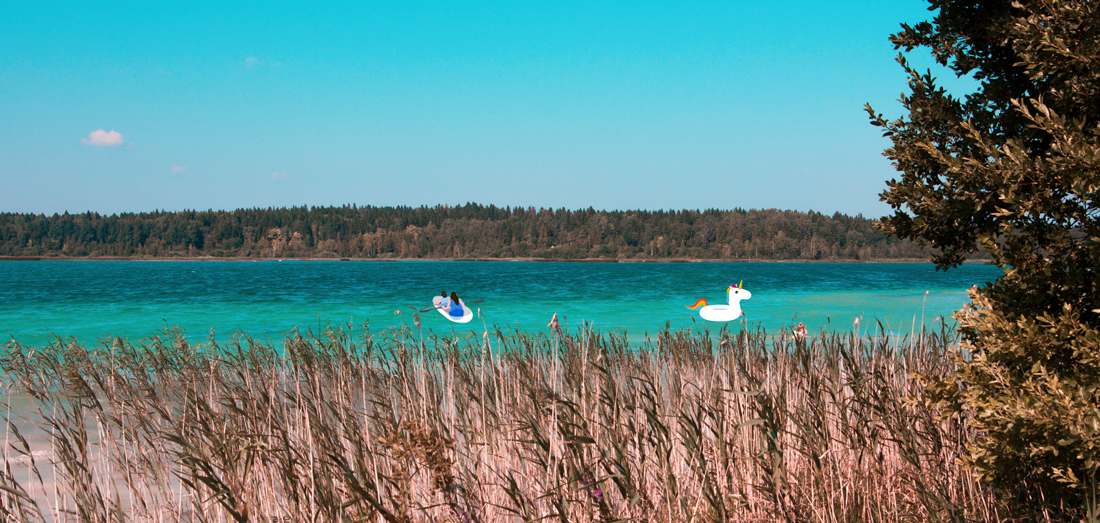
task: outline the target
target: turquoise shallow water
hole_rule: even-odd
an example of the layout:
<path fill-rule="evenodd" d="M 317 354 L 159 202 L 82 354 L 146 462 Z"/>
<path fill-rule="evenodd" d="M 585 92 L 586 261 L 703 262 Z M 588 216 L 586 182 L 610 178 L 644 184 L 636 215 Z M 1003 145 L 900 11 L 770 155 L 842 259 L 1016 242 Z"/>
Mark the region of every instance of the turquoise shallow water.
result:
<path fill-rule="evenodd" d="M 601 264 L 504 262 L 161 262 L 15 261 L 0 263 L 0 335 L 8 335 L 25 344 L 38 345 L 55 335 L 91 342 L 105 336 L 120 336 L 136 341 L 169 326 L 181 326 L 191 338 L 204 339 L 213 327 L 220 342 L 236 331 L 277 341 L 291 329 L 369 321 L 372 330 L 412 323 L 412 307 L 425 308 L 440 290 L 456 291 L 464 301 L 485 300 L 479 307 L 487 324 L 510 325 L 529 331 L 544 329 L 554 312 L 570 330 L 587 320 L 600 330 L 625 330 L 635 341 L 671 322 L 673 328 L 705 324 L 686 306 L 704 297 L 712 304 L 725 302 L 725 288 L 742 280 L 754 297 L 741 303 L 749 322 L 773 332 L 784 326 L 804 321 L 812 332 L 822 328 L 849 331 L 856 316 L 865 329 L 879 319 L 893 332 L 910 332 L 914 323 L 937 323 L 967 302 L 966 288 L 996 279 L 1001 269 L 983 265 L 968 265 L 938 273 L 931 264 L 700 263 L 685 264 Z M 481 321 L 455 325 L 433 311 L 420 315 L 426 330 L 466 332 L 481 328 Z"/>

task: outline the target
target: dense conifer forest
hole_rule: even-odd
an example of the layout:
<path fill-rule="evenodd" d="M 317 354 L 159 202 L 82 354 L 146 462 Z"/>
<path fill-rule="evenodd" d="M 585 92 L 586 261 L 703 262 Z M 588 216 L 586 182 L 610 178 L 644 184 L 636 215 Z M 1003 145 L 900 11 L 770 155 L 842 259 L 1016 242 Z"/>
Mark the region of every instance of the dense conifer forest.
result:
<path fill-rule="evenodd" d="M 470 203 L 463 206 L 409 207 L 307 207 L 169 212 L 109 215 L 94 213 L 52 215 L 0 213 L 0 257 L 258 258 L 473 259 L 510 258 L 581 259 L 850 260 L 926 258 L 928 248 L 887 236 L 874 227 L 874 221 L 860 216 L 774 210 L 599 211 L 486 206 Z"/>

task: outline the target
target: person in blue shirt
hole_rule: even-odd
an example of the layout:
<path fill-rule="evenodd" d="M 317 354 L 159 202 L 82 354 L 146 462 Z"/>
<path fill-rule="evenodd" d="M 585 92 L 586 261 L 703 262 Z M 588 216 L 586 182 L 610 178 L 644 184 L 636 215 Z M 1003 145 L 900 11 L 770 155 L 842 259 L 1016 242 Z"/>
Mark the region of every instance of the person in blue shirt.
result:
<path fill-rule="evenodd" d="M 456 293 L 452 291 L 449 300 L 450 307 L 447 314 L 454 318 L 462 318 L 465 313 L 463 305 Z"/>

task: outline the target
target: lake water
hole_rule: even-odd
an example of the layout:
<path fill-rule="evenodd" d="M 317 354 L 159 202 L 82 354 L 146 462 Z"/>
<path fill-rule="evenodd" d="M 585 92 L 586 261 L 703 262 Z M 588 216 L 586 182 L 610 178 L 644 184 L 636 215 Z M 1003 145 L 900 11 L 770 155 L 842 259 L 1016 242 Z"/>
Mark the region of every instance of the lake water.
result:
<path fill-rule="evenodd" d="M 753 297 L 741 304 L 749 323 L 771 331 L 803 321 L 813 333 L 820 329 L 850 331 L 857 316 L 865 329 L 880 321 L 893 332 L 908 333 L 923 320 L 930 326 L 968 302 L 966 288 L 992 281 L 1002 273 L 997 267 L 973 264 L 938 273 L 932 264 L 756 263 L 658 263 L 410 262 L 180 262 L 12 261 L 0 263 L 0 335 L 10 335 L 23 344 L 39 345 L 56 335 L 91 343 L 104 336 L 122 336 L 135 342 L 169 326 L 181 326 L 192 340 L 202 341 L 213 328 L 221 342 L 237 331 L 278 342 L 287 331 L 369 321 L 371 331 L 413 322 L 413 308 L 425 309 L 441 290 L 456 291 L 464 301 L 485 300 L 470 307 L 479 308 L 485 323 L 543 332 L 554 312 L 568 329 L 578 328 L 582 321 L 593 322 L 596 329 L 624 331 L 635 341 L 665 326 L 697 328 L 705 323 L 687 306 L 704 297 L 711 304 L 725 303 L 727 286 L 742 281 Z M 453 324 L 434 311 L 420 314 L 424 328 L 439 332 L 482 330 L 482 319 L 466 324 Z"/>

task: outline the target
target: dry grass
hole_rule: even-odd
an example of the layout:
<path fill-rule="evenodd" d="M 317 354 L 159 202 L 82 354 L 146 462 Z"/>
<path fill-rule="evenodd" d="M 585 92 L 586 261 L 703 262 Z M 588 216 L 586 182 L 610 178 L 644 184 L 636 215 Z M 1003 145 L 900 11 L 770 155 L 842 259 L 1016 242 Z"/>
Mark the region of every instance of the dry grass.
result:
<path fill-rule="evenodd" d="M 243 336 L 228 345 L 190 344 L 178 330 L 135 345 L 116 338 L 88 347 L 70 339 L 34 349 L 11 341 L 0 356 L 8 398 L 31 398 L 25 408 L 9 408 L 5 470 L 0 471 L 0 515 L 7 521 L 365 521 L 376 522 L 615 521 L 698 522 L 721 521 L 1007 521 L 1005 506 L 960 468 L 955 459 L 969 436 L 958 421 L 939 421 L 935 411 L 905 398 L 918 394 L 911 372 L 948 373 L 944 352 L 954 341 L 948 333 L 907 338 L 821 334 L 816 339 L 742 331 L 711 334 L 665 331 L 641 346 L 629 346 L 622 335 L 588 332 L 532 334 L 495 330 L 476 335 L 424 334 L 413 328 L 377 332 L 349 325 L 320 334 L 291 332 L 280 349 Z"/>

